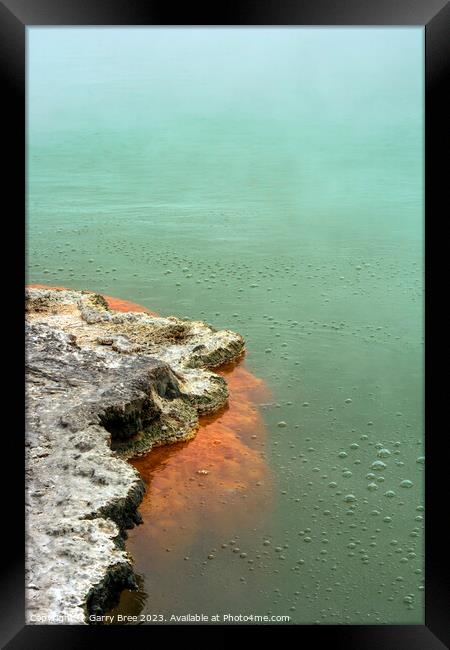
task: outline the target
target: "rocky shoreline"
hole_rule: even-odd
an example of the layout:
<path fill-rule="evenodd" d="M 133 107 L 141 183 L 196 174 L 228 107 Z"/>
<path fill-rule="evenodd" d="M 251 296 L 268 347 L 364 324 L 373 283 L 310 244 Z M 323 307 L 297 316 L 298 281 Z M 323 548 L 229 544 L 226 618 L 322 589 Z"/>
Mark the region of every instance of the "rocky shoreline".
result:
<path fill-rule="evenodd" d="M 124 547 L 126 530 L 141 521 L 137 509 L 145 491 L 145 486 L 137 471 L 124 459 L 147 452 L 154 446 L 187 440 L 196 435 L 199 414 L 215 412 L 226 403 L 228 392 L 225 380 L 210 369 L 237 359 L 245 349 L 242 337 L 228 330 L 217 331 L 203 322 L 111 310 L 103 297 L 91 292 L 32 288 L 26 290 L 26 505 L 27 538 L 26 547 L 26 623 L 88 623 L 88 615 L 104 613 L 122 589 L 136 587 L 132 561 Z"/>

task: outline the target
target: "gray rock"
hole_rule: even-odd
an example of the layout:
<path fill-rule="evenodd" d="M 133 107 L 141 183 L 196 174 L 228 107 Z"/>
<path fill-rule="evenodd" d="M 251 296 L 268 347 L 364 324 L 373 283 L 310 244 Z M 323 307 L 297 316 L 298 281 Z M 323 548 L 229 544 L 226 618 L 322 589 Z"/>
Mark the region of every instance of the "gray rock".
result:
<path fill-rule="evenodd" d="M 88 614 L 104 612 L 123 588 L 136 586 L 131 559 L 124 549 L 125 530 L 141 521 L 137 510 L 145 489 L 139 473 L 123 459 L 147 452 L 154 446 L 191 439 L 196 433 L 199 413 L 213 412 L 225 404 L 228 394 L 225 379 L 207 369 L 236 359 L 244 349 L 243 338 L 229 330 L 217 331 L 202 322 L 110 311 L 103 297 L 87 292 L 28 289 L 26 296 L 27 327 L 26 332 L 26 512 L 27 532 L 26 555 L 26 623 L 86 623 Z"/>

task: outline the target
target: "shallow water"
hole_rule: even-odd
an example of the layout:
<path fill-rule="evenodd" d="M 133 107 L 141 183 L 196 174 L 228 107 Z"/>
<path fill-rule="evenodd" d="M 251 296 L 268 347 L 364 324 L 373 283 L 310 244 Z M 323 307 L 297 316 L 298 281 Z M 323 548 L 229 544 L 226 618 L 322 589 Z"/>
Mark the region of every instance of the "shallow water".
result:
<path fill-rule="evenodd" d="M 422 29 L 259 30 L 151 30 L 63 30 L 33 29 L 29 31 L 28 142 L 28 281 L 89 289 L 133 301 L 160 313 L 197 318 L 241 332 L 247 343 L 245 366 L 228 375 L 241 407 L 207 424 L 195 441 L 135 462 L 151 486 L 142 508 L 145 524 L 131 531 L 127 547 L 134 556 L 142 587 L 138 594 L 125 593 L 117 611 L 153 614 L 213 613 L 289 615 L 294 623 L 423 623 L 423 188 Z M 244 388 L 246 370 L 265 384 Z M 227 458 L 209 440 L 230 445 Z"/>

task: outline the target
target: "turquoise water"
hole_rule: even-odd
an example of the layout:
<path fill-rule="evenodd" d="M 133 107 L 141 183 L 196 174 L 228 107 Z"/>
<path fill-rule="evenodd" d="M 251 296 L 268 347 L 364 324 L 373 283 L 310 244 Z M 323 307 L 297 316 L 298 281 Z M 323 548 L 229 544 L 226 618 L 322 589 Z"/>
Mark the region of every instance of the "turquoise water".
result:
<path fill-rule="evenodd" d="M 144 585 L 139 607 L 145 612 L 165 611 L 224 612 L 289 615 L 294 623 L 423 623 L 423 33 L 422 29 L 28 29 L 28 207 L 27 282 L 83 288 L 132 300 L 161 313 L 204 319 L 217 327 L 236 329 L 247 339 L 247 367 L 269 385 L 274 400 L 260 409 L 268 430 L 267 460 L 274 477 L 270 522 L 263 531 L 240 524 L 232 533 L 245 542 L 249 558 L 261 547 L 262 536 L 272 540 L 271 550 L 251 572 L 224 553 L 203 567 L 207 544 L 197 543 L 189 576 L 168 571 L 156 586 L 151 575 L 141 575 Z"/>

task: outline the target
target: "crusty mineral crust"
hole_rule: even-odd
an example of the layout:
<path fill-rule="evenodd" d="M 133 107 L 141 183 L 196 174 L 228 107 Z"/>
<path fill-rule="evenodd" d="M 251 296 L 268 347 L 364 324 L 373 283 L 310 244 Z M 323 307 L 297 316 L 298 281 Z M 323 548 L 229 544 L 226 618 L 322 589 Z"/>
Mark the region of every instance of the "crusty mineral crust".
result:
<path fill-rule="evenodd" d="M 203 322 L 111 311 L 102 297 L 92 293 L 64 290 L 28 289 L 26 293 L 26 340 L 27 418 L 26 511 L 27 515 L 26 612 L 28 623 L 87 623 L 87 614 L 102 612 L 121 589 L 136 585 L 131 560 L 124 548 L 125 529 L 139 522 L 138 506 L 144 493 L 144 485 L 137 471 L 122 459 L 151 450 L 152 446 L 187 440 L 194 436 L 198 426 L 198 413 L 213 412 L 225 404 L 228 394 L 225 380 L 207 369 L 236 359 L 244 349 L 243 338 L 229 330 L 217 331 Z"/>

